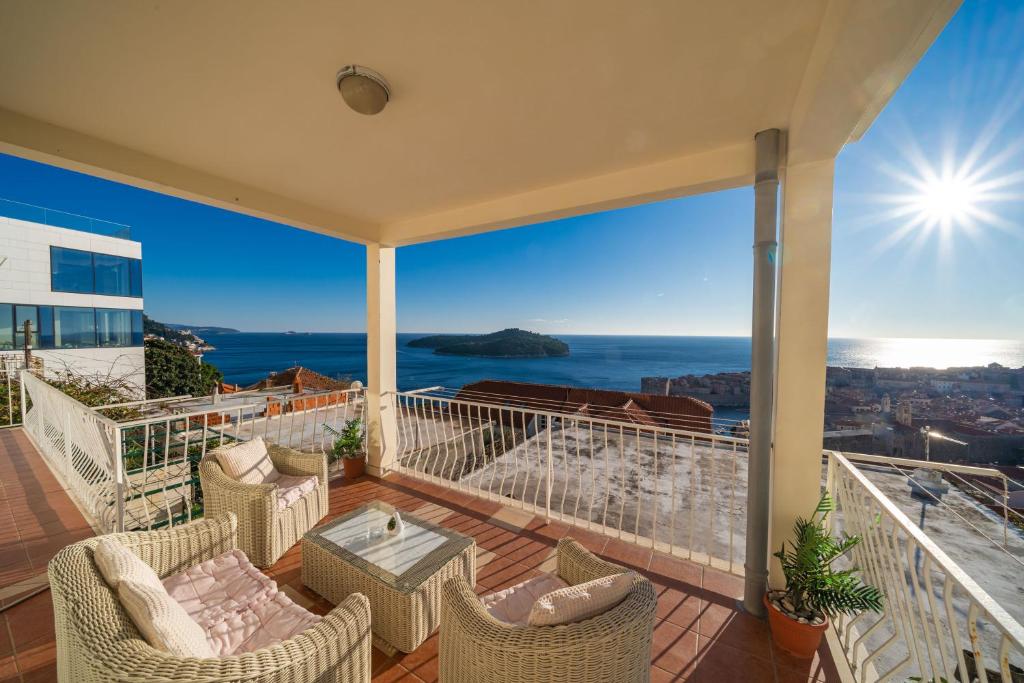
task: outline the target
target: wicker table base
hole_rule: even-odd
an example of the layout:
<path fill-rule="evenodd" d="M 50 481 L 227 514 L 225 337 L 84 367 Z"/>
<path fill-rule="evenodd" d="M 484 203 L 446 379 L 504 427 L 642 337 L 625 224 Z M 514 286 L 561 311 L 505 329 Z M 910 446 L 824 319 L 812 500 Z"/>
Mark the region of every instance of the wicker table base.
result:
<path fill-rule="evenodd" d="M 362 593 L 369 599 L 371 610 L 371 622 L 375 644 L 387 653 L 392 648 L 408 653 L 416 649 L 439 626 L 441 587 L 447 579 L 463 575 L 471 584 L 475 584 L 476 568 L 476 544 L 472 542 L 425 577 L 419 585 L 410 590 L 399 590 L 356 566 L 329 544 L 316 541 L 315 530 L 302 539 L 302 580 L 305 585 L 335 605 L 354 592 Z"/>

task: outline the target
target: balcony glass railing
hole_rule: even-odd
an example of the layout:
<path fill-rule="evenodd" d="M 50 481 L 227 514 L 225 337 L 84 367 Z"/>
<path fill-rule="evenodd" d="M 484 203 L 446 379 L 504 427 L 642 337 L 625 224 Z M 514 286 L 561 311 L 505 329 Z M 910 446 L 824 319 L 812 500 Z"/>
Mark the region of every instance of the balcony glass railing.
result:
<path fill-rule="evenodd" d="M 0 198 L 0 215 L 21 220 L 29 221 L 51 226 L 71 229 L 86 232 L 97 235 L 113 237 L 123 239 L 131 239 L 131 230 L 130 226 L 118 223 L 6 199 Z"/>

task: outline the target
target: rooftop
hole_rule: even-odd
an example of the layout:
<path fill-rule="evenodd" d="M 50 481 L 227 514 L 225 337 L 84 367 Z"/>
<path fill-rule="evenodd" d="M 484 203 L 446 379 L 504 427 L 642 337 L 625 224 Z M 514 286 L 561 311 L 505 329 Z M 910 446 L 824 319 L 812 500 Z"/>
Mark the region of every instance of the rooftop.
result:
<path fill-rule="evenodd" d="M 2 198 L 0 198 L 0 215 L 20 220 L 38 223 L 51 226 L 86 232 L 101 236 L 114 237 L 127 240 L 131 240 L 131 228 L 127 225 L 101 219 Z"/>

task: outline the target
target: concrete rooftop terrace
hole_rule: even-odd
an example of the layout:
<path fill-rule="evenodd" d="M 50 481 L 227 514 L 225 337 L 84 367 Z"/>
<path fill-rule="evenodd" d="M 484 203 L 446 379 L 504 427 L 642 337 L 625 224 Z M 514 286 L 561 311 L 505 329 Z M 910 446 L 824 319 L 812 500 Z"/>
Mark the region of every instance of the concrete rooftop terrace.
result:
<path fill-rule="evenodd" d="M 331 484 L 329 517 L 337 516 L 375 498 L 475 538 L 478 546 L 478 594 L 501 589 L 552 568 L 556 540 L 570 535 L 601 556 L 644 572 L 657 586 L 659 599 L 652 657 L 652 681 L 691 680 L 739 680 L 755 682 L 838 681 L 839 677 L 826 647 L 811 661 L 801 663 L 772 647 L 766 623 L 737 611 L 736 601 L 742 594 L 742 580 L 737 577 L 578 528 L 536 516 L 397 474 L 384 480 L 366 476 L 351 482 L 336 481 Z M 95 533 L 20 429 L 0 430 L 0 599 L 5 607 L 44 584 L 46 564 L 60 548 Z M 56 679 L 54 629 L 51 596 L 48 589 L 0 613 L 0 681 L 51 681 Z M 389 657 L 375 649 L 373 653 L 373 681 L 436 682 L 438 637 L 435 633 L 415 652 Z M 300 546 L 295 546 L 268 572 L 294 600 L 313 611 L 325 614 L 332 606 L 300 583 Z"/>

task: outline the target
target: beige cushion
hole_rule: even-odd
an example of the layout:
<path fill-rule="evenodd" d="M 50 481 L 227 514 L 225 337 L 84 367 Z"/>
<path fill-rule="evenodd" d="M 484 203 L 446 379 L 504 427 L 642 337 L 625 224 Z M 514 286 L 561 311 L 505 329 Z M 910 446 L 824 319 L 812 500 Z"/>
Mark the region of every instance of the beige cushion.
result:
<path fill-rule="evenodd" d="M 147 642 L 154 648 L 178 657 L 211 658 L 215 656 L 203 628 L 191 618 L 182 606 L 171 598 L 163 586 L 155 587 L 145 584 L 124 580 L 119 584 L 118 595 L 121 603 Z"/>
<path fill-rule="evenodd" d="M 116 591 L 121 581 L 128 581 L 152 587 L 162 587 L 161 581 L 155 571 L 132 551 L 117 540 L 109 537 L 101 537 L 98 542 L 94 551 L 94 560 L 100 572 L 109 586 Z"/>
<path fill-rule="evenodd" d="M 266 446 L 262 437 L 256 437 L 250 441 L 241 443 L 225 449 L 217 449 L 216 456 L 219 463 L 226 474 L 231 478 L 241 483 L 253 485 L 267 483 L 276 480 L 278 474 L 269 456 Z"/>
<path fill-rule="evenodd" d="M 533 606 L 528 619 L 528 624 L 532 626 L 544 626 L 564 624 L 586 620 L 604 612 L 620 603 L 630 593 L 635 575 L 630 572 L 626 572 L 559 589 L 540 597 Z"/>
<path fill-rule="evenodd" d="M 481 603 L 493 617 L 505 623 L 527 626 L 529 616 L 535 602 L 544 595 L 568 586 L 568 584 L 555 574 L 541 574 L 506 589 L 480 597 Z"/>

